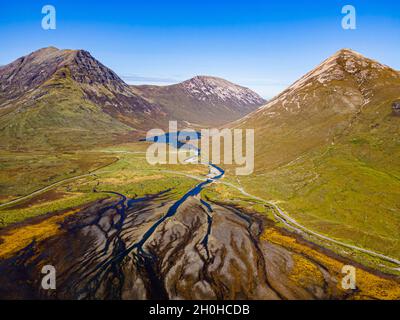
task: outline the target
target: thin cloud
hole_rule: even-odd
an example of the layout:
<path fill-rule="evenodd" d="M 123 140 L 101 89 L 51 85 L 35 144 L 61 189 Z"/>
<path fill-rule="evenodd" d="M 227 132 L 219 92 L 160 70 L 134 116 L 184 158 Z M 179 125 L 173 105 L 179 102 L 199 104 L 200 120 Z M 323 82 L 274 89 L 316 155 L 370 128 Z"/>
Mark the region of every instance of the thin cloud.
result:
<path fill-rule="evenodd" d="M 135 75 L 122 75 L 122 79 L 128 83 L 159 83 L 168 84 L 180 82 L 181 80 L 173 78 L 154 77 Z"/>

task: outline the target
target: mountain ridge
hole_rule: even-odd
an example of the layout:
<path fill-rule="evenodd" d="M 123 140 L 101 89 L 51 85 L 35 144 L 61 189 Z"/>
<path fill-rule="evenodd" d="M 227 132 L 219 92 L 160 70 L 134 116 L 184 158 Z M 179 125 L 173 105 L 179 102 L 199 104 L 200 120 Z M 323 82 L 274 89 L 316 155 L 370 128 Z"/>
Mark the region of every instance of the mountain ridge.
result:
<path fill-rule="evenodd" d="M 246 114 L 255 110 L 263 104 L 265 100 L 248 88 L 233 83 L 227 80 L 218 77 L 208 76 L 196 76 L 192 78 L 176 84 L 165 86 L 144 85 L 138 86 L 131 86 L 135 92 L 151 101 L 157 102 L 176 116 L 175 120 L 183 122 L 188 122 L 192 124 L 202 124 L 218 126 L 222 124 L 242 117 Z M 172 112 L 173 109 L 177 109 L 181 112 Z"/>
<path fill-rule="evenodd" d="M 92 145 L 97 139 L 107 142 L 118 140 L 119 135 L 129 135 L 131 131 L 143 135 L 147 130 L 155 128 L 167 128 L 169 119 L 186 123 L 181 114 L 190 114 L 194 112 L 203 115 L 212 108 L 212 112 L 200 119 L 199 124 L 203 126 L 209 121 L 219 125 L 231 118 L 223 116 L 232 111 L 237 120 L 243 112 L 250 112 L 259 106 L 255 106 L 240 111 L 242 106 L 236 101 L 230 101 L 221 107 L 205 102 L 193 108 L 190 103 L 193 99 L 185 92 L 178 98 L 190 102 L 184 105 L 167 100 L 167 106 L 156 99 L 147 97 L 139 90 L 128 85 L 113 71 L 94 58 L 87 50 L 61 50 L 54 47 L 43 48 L 17 59 L 0 69 L 0 141 L 0 145 L 6 148 L 21 147 L 21 141 L 25 141 L 34 133 L 35 145 L 52 145 L 79 146 L 86 138 L 80 139 L 79 134 L 88 138 Z M 210 92 L 211 98 L 214 99 L 215 92 Z M 225 89 L 218 88 L 220 93 Z M 70 139 L 69 135 L 75 136 Z"/>
<path fill-rule="evenodd" d="M 273 105 L 278 99 L 285 99 L 287 94 L 293 90 L 300 89 L 311 81 L 316 80 L 322 84 L 322 85 L 333 80 L 343 80 L 343 70 L 339 70 L 341 66 L 338 62 L 343 59 L 347 61 L 351 63 L 353 59 L 357 58 L 366 63 L 372 64 L 375 68 L 388 70 L 396 77 L 400 77 L 400 72 L 386 65 L 380 63 L 373 59 L 368 58 L 354 50 L 345 48 L 340 50 L 322 62 L 316 67 L 297 80 L 286 89 L 277 95 L 269 101 L 258 110 L 255 112 L 262 112 L 262 110 L 267 109 Z M 365 74 L 360 74 L 359 80 L 362 81 Z M 351 68 L 353 65 L 349 63 L 348 68 Z M 246 118 L 253 116 L 249 114 Z M 240 122 L 242 118 L 237 121 Z M 352 60 L 347 60 L 349 58 Z M 336 73 L 331 71 L 336 71 Z"/>
<path fill-rule="evenodd" d="M 299 222 L 312 230 L 339 240 L 397 257 L 400 250 L 398 235 L 400 221 L 398 213 L 400 209 L 400 119 L 396 112 L 396 101 L 400 101 L 400 72 L 347 49 L 338 52 L 312 70 L 260 109 L 229 125 L 235 128 L 250 128 L 255 130 L 255 176 L 241 178 L 241 183 L 251 193 L 267 199 L 279 199 L 280 206 Z"/>

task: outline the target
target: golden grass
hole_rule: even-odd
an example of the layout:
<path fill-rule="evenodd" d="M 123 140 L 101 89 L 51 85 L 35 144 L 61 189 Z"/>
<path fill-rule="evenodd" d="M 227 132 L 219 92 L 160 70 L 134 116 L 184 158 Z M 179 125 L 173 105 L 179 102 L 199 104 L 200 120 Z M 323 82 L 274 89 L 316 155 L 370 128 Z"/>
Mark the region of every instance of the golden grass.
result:
<path fill-rule="evenodd" d="M 134 183 L 142 182 L 150 180 L 156 180 L 163 179 L 166 177 L 163 175 L 139 176 L 129 177 L 121 173 L 121 174 L 114 177 L 104 178 L 100 181 L 104 184 L 111 184 L 115 185 L 122 184 L 127 182 Z"/>
<path fill-rule="evenodd" d="M 34 224 L 14 229 L 11 230 L 4 235 L 0 236 L 0 259 L 6 259 L 12 256 L 13 254 L 29 245 L 33 240 L 38 241 L 42 241 L 53 236 L 54 236 L 60 232 L 60 227 L 59 223 L 65 220 L 65 218 L 78 212 L 80 210 L 72 210 L 60 215 L 57 215 L 49 218 L 44 221 Z"/>
<path fill-rule="evenodd" d="M 305 245 L 300 243 L 294 238 L 283 234 L 274 228 L 269 228 L 264 231 L 261 238 L 262 240 L 271 242 L 284 247 L 295 253 L 314 260 L 328 269 L 330 273 L 338 279 L 338 290 L 345 292 L 341 287 L 341 280 L 343 276 L 341 272 L 344 263 L 339 261 Z M 356 278 L 357 290 L 352 297 L 354 299 L 369 299 L 392 300 L 396 300 L 400 299 L 400 282 L 393 279 L 386 279 L 378 276 L 359 268 L 356 268 Z M 295 265 L 290 276 L 293 280 L 301 281 L 316 270 L 306 258 L 300 260 L 294 256 Z M 315 276 L 319 276 L 316 272 Z"/>
<path fill-rule="evenodd" d="M 295 283 L 300 284 L 305 287 L 310 286 L 316 283 L 323 284 L 324 280 L 323 276 L 321 272 L 316 265 L 311 262 L 307 259 L 298 254 L 294 254 L 293 257 L 294 265 L 289 276 L 290 279 Z"/>

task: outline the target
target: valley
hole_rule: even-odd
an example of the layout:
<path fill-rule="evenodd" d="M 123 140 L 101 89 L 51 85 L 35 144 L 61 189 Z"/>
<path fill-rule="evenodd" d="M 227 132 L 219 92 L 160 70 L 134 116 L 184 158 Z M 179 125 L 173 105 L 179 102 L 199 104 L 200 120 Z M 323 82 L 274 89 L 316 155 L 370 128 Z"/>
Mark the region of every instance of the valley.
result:
<path fill-rule="evenodd" d="M 95 176 L 89 176 L 67 181 L 29 199 L 22 199 L 0 210 L 2 217 L 23 217 L 30 212 L 41 215 L 9 225 L 0 231 L 0 267 L 3 285 L 0 294 L 3 298 L 48 299 L 260 299 L 391 299 L 400 297 L 398 279 L 353 262 L 357 267 L 357 277 L 361 283 L 358 291 L 351 295 L 340 287 L 342 266 L 351 262 L 336 253 L 338 248 L 327 249 L 329 242 L 308 241 L 305 234 L 289 231 L 276 217 L 277 212 L 274 206 L 254 197 L 223 179 L 215 182 L 200 192 L 199 185 L 207 184 L 209 170 L 203 165 L 172 166 L 167 171 L 165 166 L 147 167 L 141 143 L 103 150 L 104 154 L 111 155 L 119 160 L 94 172 Z M 38 290 L 41 267 L 47 264 L 54 265 L 58 271 L 57 282 L 61 290 L 51 291 Z M 195 251 L 198 258 L 191 257 Z M 234 278 L 227 276 L 232 273 Z"/>
<path fill-rule="evenodd" d="M 294 233 L 289 233 L 280 227 L 273 217 L 274 208 L 249 197 L 233 196 L 240 204 L 226 198 L 230 193 L 220 192 L 218 180 L 198 195 L 200 185 L 207 183 L 208 168 L 200 165 L 190 170 L 185 166 L 183 172 L 173 169 L 186 176 L 174 186 L 171 181 L 176 174 L 167 174 L 168 180 L 161 185 L 160 175 L 164 175 L 165 167 L 147 175 L 158 180 L 159 191 L 152 187 L 152 194 L 143 195 L 145 189 L 132 193 L 140 180 L 133 184 L 111 185 L 108 180 L 118 172 L 122 181 L 132 171 L 130 166 L 113 169 L 114 164 L 98 171 L 98 182 L 87 181 L 101 198 L 74 210 L 66 209 L 52 215 L 3 229 L 0 233 L 0 264 L 2 287 L 0 294 L 3 298 L 78 299 L 285 299 L 368 298 L 388 299 L 399 297 L 398 283 L 395 279 L 360 266 L 357 272 L 361 283 L 359 290 L 351 296 L 340 287 L 341 268 L 347 261 L 332 252 L 310 243 Z M 55 291 L 38 290 L 41 266 L 53 264 L 58 272 L 57 281 L 59 289 Z M 114 150 L 121 157 L 120 161 L 130 164 L 140 161 L 141 153 L 124 153 Z M 77 183 L 69 181 L 61 189 Z M 30 201 L 33 208 L 38 208 L 34 201 Z M 375 286 L 379 286 L 384 291 L 377 291 Z M 110 190 L 120 190 L 116 194 Z"/>
<path fill-rule="evenodd" d="M 341 50 L 268 103 L 247 89 L 218 78 L 201 76 L 173 86 L 129 86 L 87 52 L 45 48 L 0 69 L 0 273 L 0 297 L 4 299 L 361 299 L 400 299 L 400 220 L 399 125 L 394 102 L 399 99 L 400 73 L 349 50 Z M 196 128 L 215 126 L 255 130 L 255 172 L 248 176 L 236 176 L 233 166 L 228 164 L 149 164 L 145 156 L 149 141 L 140 141 L 148 128 L 165 128 L 167 119 L 177 120 L 180 126 L 191 124 Z M 40 289 L 41 267 L 52 264 L 57 270 L 57 291 Z M 357 290 L 346 290 L 341 286 L 344 265 L 355 266 L 357 273 Z M 234 110 L 226 117 L 227 108 Z"/>

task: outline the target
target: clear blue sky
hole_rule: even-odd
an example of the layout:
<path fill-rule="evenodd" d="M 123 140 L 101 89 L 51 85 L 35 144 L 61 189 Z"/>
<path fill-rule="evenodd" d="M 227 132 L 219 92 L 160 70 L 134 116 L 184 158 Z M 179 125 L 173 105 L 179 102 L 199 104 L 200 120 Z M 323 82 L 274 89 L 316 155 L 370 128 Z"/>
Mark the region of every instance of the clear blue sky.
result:
<path fill-rule="evenodd" d="M 130 83 L 157 83 L 162 85 L 183 80 L 196 75 L 210 75 L 219 76 L 251 88 L 267 98 L 272 97 L 323 60 L 341 48 L 351 48 L 400 70 L 400 0 L 356 0 L 340 1 L 336 0 L 260 1 L 215 0 L 179 1 L 158 0 L 136 1 L 53 1 L 0 1 L 0 65 L 6 64 L 19 57 L 40 48 L 52 45 L 59 48 L 86 49 Z M 46 31 L 41 28 L 41 7 L 47 4 L 55 5 L 57 12 L 57 29 Z M 341 8 L 347 4 L 355 5 L 357 12 L 357 30 L 342 30 L 341 25 Z"/>

